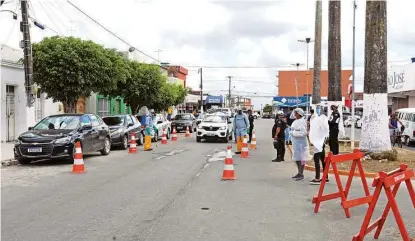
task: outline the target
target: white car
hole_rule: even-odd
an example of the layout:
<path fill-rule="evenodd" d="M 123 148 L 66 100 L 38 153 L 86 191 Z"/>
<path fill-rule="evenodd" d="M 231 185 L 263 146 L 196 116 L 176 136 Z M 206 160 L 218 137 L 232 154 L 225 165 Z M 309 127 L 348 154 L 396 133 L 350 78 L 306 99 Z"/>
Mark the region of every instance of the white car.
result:
<path fill-rule="evenodd" d="M 155 127 L 154 130 L 154 134 L 152 131 L 152 137 L 153 141 L 157 141 L 161 139 L 163 133 L 163 129 L 167 130 L 166 131 L 166 135 L 167 139 L 170 139 L 171 127 L 171 122 L 167 120 L 167 118 L 162 114 L 155 114 L 157 115 L 153 116 L 153 122 Z"/>
<path fill-rule="evenodd" d="M 344 126 L 347 127 L 351 127 L 353 125 L 357 126 L 356 125 L 357 121 L 361 119 L 361 117 L 359 116 L 355 116 L 353 121 L 353 117 L 352 116 L 348 116 L 346 120 L 344 120 Z"/>
<path fill-rule="evenodd" d="M 231 119 L 225 114 L 219 113 L 211 114 L 206 116 L 197 127 L 196 140 L 197 142 L 201 142 L 202 139 L 209 140 L 221 140 L 226 143 L 230 140 L 232 140 L 233 129 L 233 125 Z"/>

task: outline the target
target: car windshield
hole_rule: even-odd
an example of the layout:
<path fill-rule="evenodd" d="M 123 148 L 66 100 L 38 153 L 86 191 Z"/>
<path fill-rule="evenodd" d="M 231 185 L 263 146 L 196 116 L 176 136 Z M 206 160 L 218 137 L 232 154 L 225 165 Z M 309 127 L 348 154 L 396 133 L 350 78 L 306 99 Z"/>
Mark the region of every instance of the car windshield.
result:
<path fill-rule="evenodd" d="M 108 116 L 110 117 L 106 117 L 102 118 L 106 125 L 111 126 L 117 126 L 124 125 L 124 117 L 120 116 Z"/>
<path fill-rule="evenodd" d="M 33 129 L 36 130 L 61 129 L 67 129 L 71 130 L 76 129 L 79 125 L 81 116 L 71 116 L 65 115 L 63 116 L 50 116 L 44 119 L 37 124 Z"/>
<path fill-rule="evenodd" d="M 191 120 L 191 115 L 189 114 L 185 114 L 187 115 L 176 115 L 175 119 L 178 120 Z"/>
<path fill-rule="evenodd" d="M 226 117 L 224 116 L 214 115 L 210 115 L 212 116 L 208 116 L 202 121 L 205 122 L 221 123 L 225 123 L 226 121 Z"/>

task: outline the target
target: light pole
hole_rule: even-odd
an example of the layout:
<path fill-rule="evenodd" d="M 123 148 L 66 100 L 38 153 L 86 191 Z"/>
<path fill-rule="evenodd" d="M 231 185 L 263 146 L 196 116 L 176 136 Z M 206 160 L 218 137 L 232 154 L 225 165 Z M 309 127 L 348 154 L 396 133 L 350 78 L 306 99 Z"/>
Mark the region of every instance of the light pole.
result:
<path fill-rule="evenodd" d="M 352 65 L 352 89 L 351 93 L 352 115 L 352 123 L 353 123 L 351 127 L 351 149 L 354 150 L 355 146 L 355 123 L 354 125 L 355 119 L 355 94 L 354 96 L 355 90 L 355 18 L 357 5 L 355 0 L 353 3 L 353 36 Z"/>
<path fill-rule="evenodd" d="M 298 89 L 299 82 L 298 84 L 299 80 L 299 66 L 303 65 L 299 63 L 295 63 L 297 64 L 293 64 L 291 65 L 296 66 L 297 69 L 296 70 L 295 88 L 296 88 L 296 106 L 298 109 L 298 102 L 299 98 Z"/>
<path fill-rule="evenodd" d="M 298 42 L 305 43 L 306 43 L 307 49 L 306 47 L 307 55 L 307 63 L 306 82 L 306 89 L 307 99 L 307 103 L 306 110 L 308 114 L 309 112 L 309 105 L 310 107 L 309 98 L 309 80 L 308 82 L 309 76 L 309 44 L 310 42 L 314 42 L 315 41 L 310 39 L 312 38 L 305 38 L 305 40 L 298 40 Z"/>

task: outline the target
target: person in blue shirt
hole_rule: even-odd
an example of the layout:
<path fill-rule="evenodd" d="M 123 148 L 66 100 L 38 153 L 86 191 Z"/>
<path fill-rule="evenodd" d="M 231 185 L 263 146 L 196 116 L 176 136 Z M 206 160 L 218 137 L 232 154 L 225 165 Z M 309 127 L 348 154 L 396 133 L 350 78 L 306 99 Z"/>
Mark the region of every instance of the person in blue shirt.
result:
<path fill-rule="evenodd" d="M 404 126 L 401 120 L 396 117 L 396 113 L 394 113 L 390 115 L 389 123 L 389 127 L 391 140 L 392 140 L 393 134 L 395 131 L 399 131 L 398 126 L 398 122 L 404 130 Z M 401 131 L 403 131 L 402 129 Z"/>
<path fill-rule="evenodd" d="M 235 131 L 235 136 L 237 140 L 237 152 L 236 150 L 235 154 L 241 154 L 242 149 L 242 145 L 243 139 L 248 132 L 250 127 L 250 125 L 248 117 L 243 113 L 242 109 L 238 109 L 238 111 L 234 118 L 233 126 Z"/>

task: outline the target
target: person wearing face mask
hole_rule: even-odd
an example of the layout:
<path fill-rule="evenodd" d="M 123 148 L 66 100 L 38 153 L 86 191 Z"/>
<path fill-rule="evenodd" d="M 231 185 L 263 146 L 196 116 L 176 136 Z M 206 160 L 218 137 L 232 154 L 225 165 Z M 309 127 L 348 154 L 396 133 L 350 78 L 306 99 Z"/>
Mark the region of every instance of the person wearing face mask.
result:
<path fill-rule="evenodd" d="M 305 113 L 301 108 L 297 108 L 293 111 L 296 119 L 292 124 L 290 133 L 291 137 L 292 145 L 292 160 L 296 163 L 298 171 L 297 175 L 291 177 L 296 181 L 303 180 L 304 178 L 303 171 L 304 173 L 305 162 L 311 159 L 307 138 L 307 121 L 303 118 Z"/>
<path fill-rule="evenodd" d="M 340 118 L 341 118 L 340 114 L 336 105 L 331 105 L 331 109 L 332 111 L 331 116 L 330 116 L 328 121 L 329 127 L 329 143 L 330 151 L 335 155 L 339 154 L 339 145 L 338 141 L 339 127 Z"/>
<path fill-rule="evenodd" d="M 242 109 L 238 109 L 237 113 L 234 118 L 233 125 L 235 131 L 235 135 L 237 142 L 237 152 L 236 150 L 235 154 L 241 154 L 242 149 L 242 145 L 243 139 L 247 133 L 250 127 L 250 124 L 247 116 L 243 113 Z"/>

